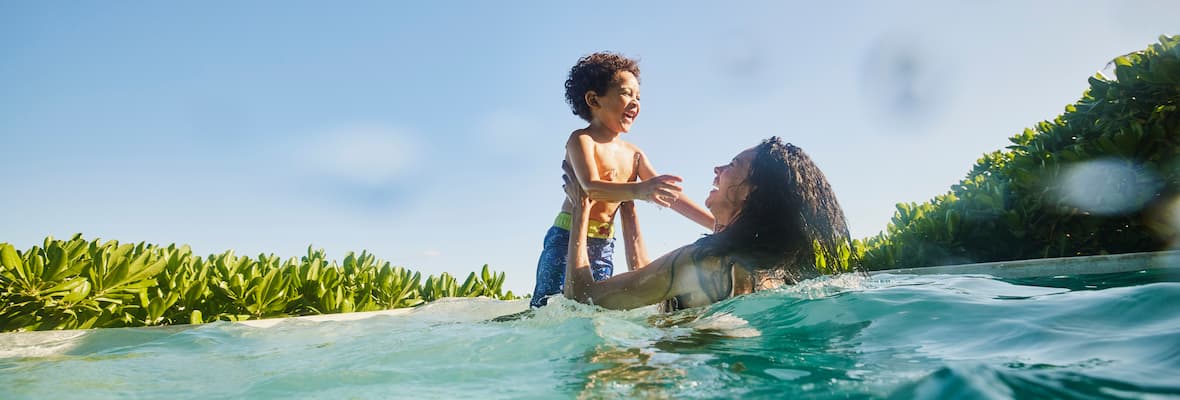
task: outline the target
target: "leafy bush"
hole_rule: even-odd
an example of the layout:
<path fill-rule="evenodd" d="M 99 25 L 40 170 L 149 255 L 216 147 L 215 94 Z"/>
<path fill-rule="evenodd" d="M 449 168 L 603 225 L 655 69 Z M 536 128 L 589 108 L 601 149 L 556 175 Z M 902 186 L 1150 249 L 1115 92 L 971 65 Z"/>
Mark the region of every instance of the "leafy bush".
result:
<path fill-rule="evenodd" d="M 422 285 L 420 273 L 393 266 L 364 251 L 360 254 L 348 253 L 341 264 L 328 261 L 323 250 L 308 249 L 307 256 L 283 260 L 273 255 L 259 255 L 256 259 L 234 255 L 233 251 L 203 257 L 194 256 L 188 246 L 139 244 L 120 244 L 116 241 L 86 241 L 78 234 L 66 241 L 45 238 L 43 245 L 20 253 L 9 243 L 0 243 L 0 331 L 64 329 L 163 325 L 361 311 L 371 311 L 414 306 L 443 297 L 470 297 L 485 296 L 500 299 L 517 299 L 513 292 L 502 293 L 504 273 L 492 273 L 485 264 L 480 275 L 471 273 L 461 286 L 448 274 L 428 277 Z"/>
<path fill-rule="evenodd" d="M 962 181 L 928 203 L 899 204 L 891 223 L 879 235 L 854 243 L 868 269 L 879 269 L 1034 258 L 1134 252 L 1158 250 L 1177 240 L 1176 228 L 1166 222 L 1175 218 L 1173 205 L 1180 190 L 1180 116 L 1176 111 L 1180 96 L 1180 36 L 1161 36 L 1159 44 L 1114 59 L 1114 78 L 1099 74 L 1089 79 L 1090 87 L 1076 104 L 1066 106 L 1064 114 L 1051 121 L 1042 122 L 1013 137 L 1007 150 L 985 154 Z M 1080 184 L 1093 191 L 1078 195 Z"/>

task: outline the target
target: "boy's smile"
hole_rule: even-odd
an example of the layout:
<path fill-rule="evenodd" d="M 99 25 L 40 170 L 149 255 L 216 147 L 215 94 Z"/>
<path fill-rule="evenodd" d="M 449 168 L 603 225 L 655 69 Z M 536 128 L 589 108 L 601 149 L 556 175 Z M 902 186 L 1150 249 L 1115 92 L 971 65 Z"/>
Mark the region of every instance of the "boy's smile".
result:
<path fill-rule="evenodd" d="M 595 120 L 611 131 L 619 133 L 628 132 L 640 112 L 639 81 L 630 71 L 619 71 L 615 75 L 604 94 L 594 96 L 596 101 L 590 103 L 592 113 Z"/>

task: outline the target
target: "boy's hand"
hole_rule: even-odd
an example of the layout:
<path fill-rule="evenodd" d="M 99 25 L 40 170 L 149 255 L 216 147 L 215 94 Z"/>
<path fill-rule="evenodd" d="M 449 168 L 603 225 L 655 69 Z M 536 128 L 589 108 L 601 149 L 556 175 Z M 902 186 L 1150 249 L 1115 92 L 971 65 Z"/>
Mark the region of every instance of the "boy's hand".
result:
<path fill-rule="evenodd" d="M 637 199 L 647 200 L 664 207 L 670 207 L 678 198 L 683 189 L 677 184 L 683 180 L 679 177 L 670 175 L 660 175 L 639 183 L 637 186 Z"/>

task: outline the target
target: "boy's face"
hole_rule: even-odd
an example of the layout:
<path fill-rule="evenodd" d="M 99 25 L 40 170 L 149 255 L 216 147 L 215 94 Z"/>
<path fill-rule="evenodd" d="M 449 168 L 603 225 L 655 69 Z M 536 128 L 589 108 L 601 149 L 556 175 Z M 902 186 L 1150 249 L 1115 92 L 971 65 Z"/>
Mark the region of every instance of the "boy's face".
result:
<path fill-rule="evenodd" d="M 625 71 L 619 71 L 615 75 L 605 93 L 597 94 L 592 91 L 587 93 L 586 100 L 590 107 L 594 120 L 611 130 L 615 132 L 628 132 L 639 114 L 640 108 L 640 92 L 638 79 L 632 73 Z"/>

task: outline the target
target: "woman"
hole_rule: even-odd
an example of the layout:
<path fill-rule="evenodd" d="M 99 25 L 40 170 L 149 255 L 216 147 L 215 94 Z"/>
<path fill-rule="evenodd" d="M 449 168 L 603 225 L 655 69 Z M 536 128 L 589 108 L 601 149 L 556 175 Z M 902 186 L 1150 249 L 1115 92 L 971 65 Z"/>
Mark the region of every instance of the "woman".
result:
<path fill-rule="evenodd" d="M 801 149 L 772 136 L 755 147 L 742 151 L 728 164 L 715 167 L 714 189 L 704 201 L 717 220 L 714 233 L 669 253 L 636 270 L 595 282 L 590 273 L 585 234 L 591 201 L 574 179 L 572 169 L 565 168 L 566 191 L 574 207 L 564 287 L 564 297 L 613 309 L 629 309 L 662 302 L 666 310 L 703 306 L 734 296 L 818 276 L 828 265 L 834 270 L 855 266 L 849 255 L 850 241 L 845 217 L 824 175 Z"/>

